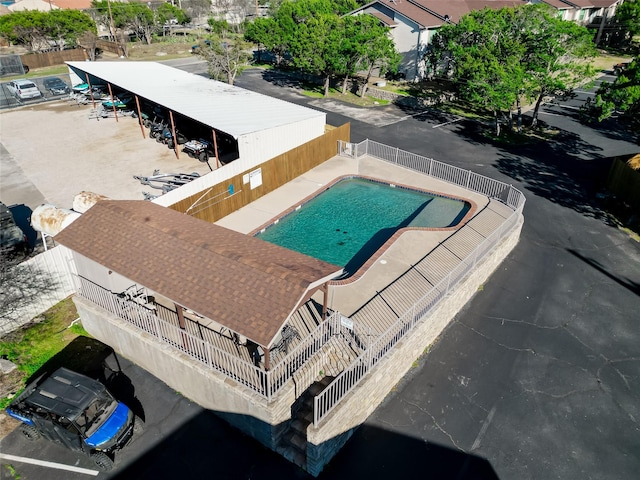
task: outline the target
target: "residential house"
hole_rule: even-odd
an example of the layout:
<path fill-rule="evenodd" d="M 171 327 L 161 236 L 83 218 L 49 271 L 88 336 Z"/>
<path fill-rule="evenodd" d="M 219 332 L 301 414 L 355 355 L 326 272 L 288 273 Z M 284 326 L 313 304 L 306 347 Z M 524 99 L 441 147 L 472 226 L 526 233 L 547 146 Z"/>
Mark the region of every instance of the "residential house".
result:
<path fill-rule="evenodd" d="M 497 9 L 522 5 L 529 2 L 521 0 L 376 0 L 355 10 L 351 14 L 372 14 L 389 27 L 397 49 L 402 56 L 399 72 L 403 74 L 407 80 L 418 81 L 428 76 L 427 67 L 423 59 L 426 50 L 438 29 L 446 22 L 457 23 L 461 17 L 473 11 L 485 8 Z M 584 25 L 592 24 L 597 17 L 613 18 L 616 7 L 624 0 L 533 0 L 532 4 L 543 2 L 557 9 L 561 18 L 578 22 Z"/>

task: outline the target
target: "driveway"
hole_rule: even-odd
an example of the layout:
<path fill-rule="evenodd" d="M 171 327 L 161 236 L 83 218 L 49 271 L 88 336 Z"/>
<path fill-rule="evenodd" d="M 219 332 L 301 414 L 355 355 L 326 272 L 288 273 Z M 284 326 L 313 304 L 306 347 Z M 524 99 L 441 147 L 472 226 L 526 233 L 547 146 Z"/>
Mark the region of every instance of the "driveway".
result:
<path fill-rule="evenodd" d="M 480 125 L 464 120 L 433 129 L 444 121 L 435 110 L 416 115 L 389 105 L 380 110 L 400 120 L 383 126 L 361 120 L 352 120 L 352 140 L 368 138 L 509 182 L 526 193 L 525 222 L 520 243 L 456 319 L 320 475 L 327 479 L 426 477 L 440 479 L 635 479 L 640 468 L 640 332 L 637 327 L 640 287 L 640 245 L 612 224 L 594 196 L 606 165 L 602 158 L 639 151 L 624 131 L 595 129 L 578 124 L 571 115 L 549 115 L 542 120 L 562 130 L 557 143 L 539 146 L 501 147 L 485 139 Z M 127 450 L 120 453 L 118 470 L 96 478 L 148 479 L 167 478 L 311 478 L 296 467 L 231 428 L 139 368 L 123 361 L 124 371 L 144 411 L 147 425 L 144 434 Z M 92 468 L 92 463 L 49 444 L 26 444 L 15 431 L 0 444 L 1 452 Z M 238 79 L 237 85 L 303 104 L 312 101 L 295 91 L 263 80 L 259 71 L 251 70 Z M 88 475 L 11 462 L 23 479 L 84 478 Z M 327 108 L 329 122 L 336 125 L 349 121 L 349 107 L 333 113 L 322 101 L 314 107 Z M 366 115 L 377 115 L 378 110 L 367 110 Z"/>

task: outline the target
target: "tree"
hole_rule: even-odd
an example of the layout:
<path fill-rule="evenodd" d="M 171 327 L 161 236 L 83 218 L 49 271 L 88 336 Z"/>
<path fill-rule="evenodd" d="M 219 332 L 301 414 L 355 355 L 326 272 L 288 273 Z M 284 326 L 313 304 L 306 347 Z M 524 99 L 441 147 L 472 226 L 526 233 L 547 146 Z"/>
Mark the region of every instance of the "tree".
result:
<path fill-rule="evenodd" d="M 456 84 L 459 96 L 474 105 L 492 112 L 495 120 L 496 134 L 500 134 L 499 115 L 515 106 L 520 91 L 524 83 L 524 69 L 520 61 L 525 48 L 512 37 L 511 30 L 515 15 L 514 9 L 506 8 L 498 10 L 483 9 L 463 16 L 458 24 L 448 24 L 442 27 L 436 35 L 440 38 L 434 43 L 443 49 L 437 53 L 438 58 L 449 55 L 453 69 L 452 81 Z"/>
<path fill-rule="evenodd" d="M 98 36 L 93 32 L 86 32 L 78 38 L 77 42 L 80 47 L 84 48 L 88 55 L 91 61 L 95 61 L 97 56 L 98 49 L 97 44 Z"/>
<path fill-rule="evenodd" d="M 530 98 L 535 98 L 536 102 L 532 117 L 534 127 L 537 122 L 540 105 L 546 96 L 561 96 L 569 94 L 576 86 L 582 84 L 596 72 L 589 61 L 597 54 L 592 39 L 592 34 L 587 28 L 570 21 L 565 21 L 558 18 L 553 9 L 543 4 L 527 5 L 516 9 L 517 40 L 523 44 L 526 49 L 522 62 L 526 71 L 526 81 L 522 91 Z"/>
<path fill-rule="evenodd" d="M 119 20 L 122 29 L 128 29 L 135 34 L 139 41 L 143 41 L 148 44 L 152 44 L 152 34 L 157 25 L 156 18 L 153 11 L 146 4 L 142 3 L 133 2 L 131 3 L 124 3 L 119 7 L 117 16 Z"/>
<path fill-rule="evenodd" d="M 496 130 L 499 134 L 498 114 L 508 109 L 510 118 L 512 106 L 519 106 L 522 96 L 536 101 L 532 125 L 536 124 L 540 105 L 545 97 L 551 95 L 565 95 L 592 75 L 593 69 L 588 61 L 596 54 L 590 35 L 585 27 L 559 19 L 551 8 L 543 4 L 537 4 L 497 10 L 486 9 L 465 15 L 457 25 L 445 25 L 437 33 L 428 56 L 430 63 L 450 73 L 460 96 L 471 103 L 491 111 L 496 119 Z"/>
<path fill-rule="evenodd" d="M 184 11 L 191 19 L 196 21 L 197 25 L 198 32 L 198 36 L 200 36 L 201 28 L 201 17 L 208 15 L 211 11 L 212 3 L 211 5 L 211 0 L 182 0 L 181 7 Z"/>
<path fill-rule="evenodd" d="M 226 82 L 233 86 L 236 76 L 249 66 L 251 58 L 249 51 L 249 44 L 238 38 L 234 39 L 228 38 L 226 32 L 222 37 L 214 36 L 209 40 L 200 43 L 196 53 L 207 62 L 210 76 L 214 79 Z"/>
<path fill-rule="evenodd" d="M 86 14 L 78 10 L 59 9 L 49 11 L 45 17 L 46 35 L 55 42 L 60 50 L 63 50 L 65 46 L 76 46 L 78 43 L 78 38 L 88 32 L 96 34 L 97 30 L 95 22 Z"/>
<path fill-rule="evenodd" d="M 324 77 L 324 96 L 329 94 L 330 80 L 333 76 L 343 73 L 344 69 L 343 57 L 339 54 L 341 50 L 341 43 L 343 39 L 341 19 L 336 14 L 327 14 L 323 15 L 310 15 L 296 26 L 296 36 L 290 40 L 289 49 L 295 66 L 306 72 Z"/>
<path fill-rule="evenodd" d="M 171 26 L 173 22 L 182 25 L 189 23 L 191 20 L 185 11 L 169 3 L 162 3 L 155 11 L 156 25 L 162 28 L 162 34 L 164 37 L 166 28 L 168 25 L 170 34 L 171 34 Z"/>
<path fill-rule="evenodd" d="M 631 119 L 636 125 L 640 125 L 640 56 L 637 56 L 630 64 L 627 69 L 618 76 L 613 84 L 607 83 L 603 83 L 597 92 L 595 105 L 599 112 L 598 120 L 601 121 L 609 117 L 616 111 L 621 112 Z"/>
<path fill-rule="evenodd" d="M 123 9 L 127 8 L 125 4 L 121 2 L 114 2 L 112 3 L 107 0 L 92 0 L 92 4 L 91 14 L 97 23 L 107 28 L 110 33 L 110 37 L 111 41 L 115 42 L 122 51 L 123 56 L 128 56 L 124 29 L 127 27 L 126 16 Z"/>
<path fill-rule="evenodd" d="M 384 62 L 383 58 L 388 59 L 389 57 L 396 58 L 393 42 L 388 35 L 389 29 L 383 25 L 376 17 L 365 15 L 348 16 L 341 18 L 342 38 L 339 50 L 336 54 L 341 57 L 342 67 L 344 78 L 342 94 L 346 93 L 346 89 L 349 77 L 355 75 L 357 71 L 363 69 L 369 72 L 378 61 Z"/>
<path fill-rule="evenodd" d="M 268 18 L 258 18 L 247 25 L 244 34 L 245 40 L 261 45 L 275 56 L 277 66 L 280 65 L 288 49 L 287 38 L 281 24 L 274 18 L 270 17 Z"/>
<path fill-rule="evenodd" d="M 629 38 L 635 35 L 640 35 L 640 0 L 626 0 L 616 8 L 615 19 L 617 24 L 621 25 L 629 34 Z"/>
<path fill-rule="evenodd" d="M 396 73 L 402 56 L 397 52 L 394 42 L 389 33 L 389 28 L 385 26 L 375 17 L 368 15 L 360 15 L 356 16 L 349 16 L 342 18 L 346 22 L 345 31 L 346 36 L 351 39 L 349 48 L 343 53 L 347 60 L 346 77 L 342 88 L 344 94 L 348 76 L 360 70 L 366 71 L 367 75 L 360 92 L 361 98 L 365 95 L 367 86 L 373 70 L 377 65 L 381 72 L 388 71 Z"/>
<path fill-rule="evenodd" d="M 46 31 L 45 22 L 46 12 L 31 10 L 12 12 L 11 14 L 0 16 L 0 34 L 10 42 L 16 44 L 23 45 L 33 52 L 38 52 L 49 47 L 46 37 Z"/>
<path fill-rule="evenodd" d="M 31 51 L 36 52 L 50 50 L 54 44 L 60 51 L 66 46 L 76 46 L 78 37 L 87 32 L 97 32 L 95 23 L 89 16 L 79 11 L 58 9 L 45 12 L 28 10 L 15 12 L 0 17 L 0 35 L 13 43 L 24 45 Z"/>

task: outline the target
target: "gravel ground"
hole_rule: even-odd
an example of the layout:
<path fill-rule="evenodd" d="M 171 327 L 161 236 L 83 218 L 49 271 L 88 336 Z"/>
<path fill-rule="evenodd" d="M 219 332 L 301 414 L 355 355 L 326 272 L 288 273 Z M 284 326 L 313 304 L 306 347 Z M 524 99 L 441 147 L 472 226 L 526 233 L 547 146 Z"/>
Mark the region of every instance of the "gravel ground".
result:
<path fill-rule="evenodd" d="M 25 204 L 34 209 L 33 201 L 20 196 L 31 185 L 40 192 L 45 202 L 64 208 L 71 208 L 74 196 L 82 191 L 90 191 L 115 199 L 143 199 L 142 191 L 157 195 L 162 191 L 142 184 L 132 176 L 151 176 L 156 169 L 163 173 L 189 173 L 196 172 L 203 175 L 211 171 L 208 166 L 181 153 L 177 160 L 173 151 L 149 138 L 143 138 L 137 119 L 128 117 L 93 119 L 89 119 L 92 105 L 80 105 L 63 100 L 56 102 L 28 106 L 0 113 L 0 142 L 4 147 L 0 162 L 2 199 L 6 204 Z"/>

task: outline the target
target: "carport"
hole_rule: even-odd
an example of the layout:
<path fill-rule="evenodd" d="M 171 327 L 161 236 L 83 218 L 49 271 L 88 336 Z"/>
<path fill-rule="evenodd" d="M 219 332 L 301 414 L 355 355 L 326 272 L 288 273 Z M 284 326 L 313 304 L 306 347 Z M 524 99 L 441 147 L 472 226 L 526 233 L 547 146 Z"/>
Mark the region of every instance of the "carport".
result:
<path fill-rule="evenodd" d="M 176 114 L 208 128 L 214 146 L 216 161 L 220 161 L 221 143 L 230 151 L 236 152 L 232 159 L 250 157 L 251 163 L 256 164 L 274 157 L 323 134 L 326 121 L 325 113 L 199 76 L 155 62 L 66 62 L 70 69 L 73 86 L 86 83 L 92 86 L 106 86 L 113 98 L 113 87 L 133 94 L 143 137 L 142 115 L 145 105 L 158 105 L 168 111 L 173 138 L 175 155 L 179 156 L 176 138 Z"/>

